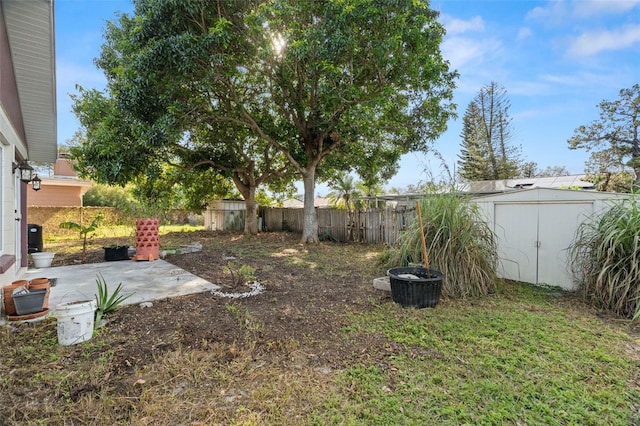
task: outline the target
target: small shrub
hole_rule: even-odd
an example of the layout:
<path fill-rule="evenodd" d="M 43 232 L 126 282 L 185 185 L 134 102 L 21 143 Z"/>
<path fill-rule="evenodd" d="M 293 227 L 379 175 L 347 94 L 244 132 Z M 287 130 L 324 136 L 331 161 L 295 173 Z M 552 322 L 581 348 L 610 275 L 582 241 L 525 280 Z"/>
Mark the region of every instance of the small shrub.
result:
<path fill-rule="evenodd" d="M 59 224 L 59 228 L 65 229 L 74 230 L 79 232 L 79 236 L 83 243 L 82 248 L 82 264 L 86 263 L 86 252 L 87 248 L 88 240 L 94 236 L 103 218 L 102 214 L 98 214 L 92 221 L 89 225 L 85 226 L 76 222 L 68 221 Z"/>
<path fill-rule="evenodd" d="M 574 241 L 568 250 L 574 276 L 585 299 L 596 307 L 608 310 L 618 315 L 635 320 L 640 317 L 640 208 L 636 199 L 632 199 L 615 204 L 607 211 L 584 221 L 578 229 Z"/>
<path fill-rule="evenodd" d="M 250 281 L 256 281 L 255 268 L 247 265 L 242 265 L 238 266 L 232 262 L 229 262 L 227 265 L 231 278 L 232 283 L 232 287 L 237 287 L 245 284 Z"/>
<path fill-rule="evenodd" d="M 495 235 L 481 217 L 477 206 L 466 199 L 454 194 L 432 195 L 420 201 L 423 226 L 431 268 L 443 272 L 445 276 L 442 292 L 443 296 L 454 297 L 479 296 L 494 292 L 496 284 L 497 246 Z M 400 236 L 397 244 L 384 250 L 380 258 L 380 263 L 386 267 L 396 267 L 407 266 L 410 262 L 423 263 L 421 244 L 420 228 L 417 218 Z"/>

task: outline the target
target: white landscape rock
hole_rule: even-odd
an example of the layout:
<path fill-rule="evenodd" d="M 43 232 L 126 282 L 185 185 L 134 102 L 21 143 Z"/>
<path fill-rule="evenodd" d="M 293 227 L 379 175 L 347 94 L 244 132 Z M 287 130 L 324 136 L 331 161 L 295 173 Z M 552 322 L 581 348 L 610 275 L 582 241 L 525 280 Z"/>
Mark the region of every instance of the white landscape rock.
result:
<path fill-rule="evenodd" d="M 211 293 L 216 296 L 220 297 L 236 299 L 240 298 L 244 298 L 257 295 L 263 292 L 266 289 L 257 281 L 253 281 L 249 286 L 252 290 L 248 292 L 234 293 L 228 293 L 222 292 L 218 290 L 212 290 Z"/>
<path fill-rule="evenodd" d="M 390 281 L 388 276 L 383 277 L 375 278 L 373 280 L 373 284 L 374 288 L 381 290 L 387 291 L 391 291 L 390 285 Z"/>
<path fill-rule="evenodd" d="M 418 280 L 416 279 L 421 279 L 420 277 L 413 274 L 399 274 L 398 277 L 401 278 L 410 279 L 414 280 L 412 279 Z"/>

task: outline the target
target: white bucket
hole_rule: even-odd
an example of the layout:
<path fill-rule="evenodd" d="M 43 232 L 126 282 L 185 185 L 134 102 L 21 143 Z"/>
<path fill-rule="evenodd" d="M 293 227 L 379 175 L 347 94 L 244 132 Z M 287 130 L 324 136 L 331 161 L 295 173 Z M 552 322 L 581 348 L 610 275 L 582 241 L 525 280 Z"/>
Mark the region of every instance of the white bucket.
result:
<path fill-rule="evenodd" d="M 37 268 L 41 268 L 50 267 L 55 254 L 56 253 L 50 252 L 39 252 L 37 253 L 32 253 L 31 255 L 33 259 L 34 265 Z"/>
<path fill-rule="evenodd" d="M 89 340 L 92 336 L 94 327 L 94 318 L 98 303 L 94 300 L 86 300 L 60 304 L 56 306 L 57 326 L 58 343 L 65 346 L 76 344 Z"/>

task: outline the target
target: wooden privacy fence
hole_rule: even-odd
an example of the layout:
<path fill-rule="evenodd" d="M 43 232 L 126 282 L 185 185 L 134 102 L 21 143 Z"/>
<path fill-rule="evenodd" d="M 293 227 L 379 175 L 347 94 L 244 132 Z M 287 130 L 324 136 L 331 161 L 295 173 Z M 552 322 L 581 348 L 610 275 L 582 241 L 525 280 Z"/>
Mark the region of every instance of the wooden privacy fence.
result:
<path fill-rule="evenodd" d="M 364 211 L 357 211 L 349 213 L 347 210 L 326 208 L 316 208 L 318 223 L 318 232 L 320 239 L 344 242 L 360 242 L 373 244 L 382 243 L 392 244 L 396 242 L 400 232 L 406 228 L 416 217 L 415 208 L 403 208 L 397 209 L 388 207 L 383 209 L 371 209 Z M 291 208 L 261 208 L 260 215 L 263 219 L 263 231 L 283 231 L 302 232 L 304 220 L 303 209 Z"/>

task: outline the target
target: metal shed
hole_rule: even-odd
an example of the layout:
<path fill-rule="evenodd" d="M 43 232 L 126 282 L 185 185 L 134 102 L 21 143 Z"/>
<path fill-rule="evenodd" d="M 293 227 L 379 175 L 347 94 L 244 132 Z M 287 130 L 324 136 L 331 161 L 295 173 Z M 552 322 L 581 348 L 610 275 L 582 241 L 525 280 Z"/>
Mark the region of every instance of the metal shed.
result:
<path fill-rule="evenodd" d="M 570 290 L 575 288 L 566 251 L 573 241 L 580 223 L 590 216 L 602 212 L 610 207 L 613 202 L 629 198 L 629 194 L 623 194 L 543 188 L 533 188 L 513 191 L 474 199 L 495 234 L 497 238 L 499 262 L 498 277 L 536 284 L 545 284 L 557 286 Z"/>
<path fill-rule="evenodd" d="M 241 231 L 244 229 L 245 216 L 246 212 L 246 206 L 244 200 L 211 200 L 208 204 L 204 216 L 204 225 L 206 230 L 219 231 L 228 231 L 232 230 Z"/>

